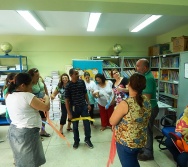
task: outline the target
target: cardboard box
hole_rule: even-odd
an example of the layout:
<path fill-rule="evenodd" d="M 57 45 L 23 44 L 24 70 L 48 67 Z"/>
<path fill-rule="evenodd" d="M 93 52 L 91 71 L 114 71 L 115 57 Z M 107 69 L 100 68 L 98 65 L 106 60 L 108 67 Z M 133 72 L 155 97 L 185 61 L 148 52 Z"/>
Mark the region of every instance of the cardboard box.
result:
<path fill-rule="evenodd" d="M 170 45 L 168 44 L 157 44 L 153 46 L 150 46 L 148 49 L 148 55 L 151 56 L 157 56 L 163 54 L 163 52 L 168 51 L 169 51 Z"/>
<path fill-rule="evenodd" d="M 177 52 L 188 51 L 188 36 L 183 36 L 179 37 L 172 37 L 171 40 L 173 43 L 173 52 Z"/>

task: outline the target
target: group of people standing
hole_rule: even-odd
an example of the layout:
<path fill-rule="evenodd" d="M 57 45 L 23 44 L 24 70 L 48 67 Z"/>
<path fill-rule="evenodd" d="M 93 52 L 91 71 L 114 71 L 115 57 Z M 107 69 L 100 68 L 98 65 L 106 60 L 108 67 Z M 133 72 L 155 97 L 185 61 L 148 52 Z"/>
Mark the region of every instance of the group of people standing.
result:
<path fill-rule="evenodd" d="M 145 161 L 154 159 L 153 140 L 153 123 L 159 111 L 156 99 L 156 83 L 152 74 L 149 68 L 149 62 L 145 59 L 139 59 L 136 64 L 136 73 L 132 75 L 129 79 L 122 77 L 117 69 L 112 69 L 111 74 L 112 78 L 114 78 L 114 82 L 106 79 L 103 74 L 99 73 L 95 75 L 95 82 L 90 79 L 90 75 L 87 71 L 84 74 L 85 81 L 80 79 L 78 71 L 72 67 L 69 72 L 69 76 L 65 73 L 60 76 L 59 82 L 54 92 L 49 96 L 44 82 L 39 73 L 38 69 L 34 68 L 29 70 L 28 73 L 21 73 L 14 75 L 8 80 L 5 94 L 7 109 L 10 116 L 11 123 L 8 134 L 16 165 L 17 166 L 27 166 L 28 163 L 38 167 L 46 162 L 42 147 L 40 135 L 44 137 L 51 137 L 45 130 L 46 117 L 50 108 L 50 97 L 52 101 L 60 93 L 62 115 L 60 121 L 60 127 L 59 131 L 63 134 L 63 128 L 68 117 L 67 131 L 73 131 L 74 137 L 73 149 L 78 149 L 80 141 L 79 132 L 79 119 L 84 117 L 83 121 L 85 136 L 84 143 L 90 148 L 94 147 L 91 141 L 91 126 L 95 127 L 92 121 L 89 121 L 89 115 L 92 119 L 95 101 L 97 101 L 101 120 L 101 127 L 100 131 L 104 131 L 105 129 L 109 128 L 115 131 L 115 136 L 118 155 L 121 163 L 123 167 L 139 167 L 139 160 Z M 71 123 L 72 122 L 73 128 L 71 128 Z"/>

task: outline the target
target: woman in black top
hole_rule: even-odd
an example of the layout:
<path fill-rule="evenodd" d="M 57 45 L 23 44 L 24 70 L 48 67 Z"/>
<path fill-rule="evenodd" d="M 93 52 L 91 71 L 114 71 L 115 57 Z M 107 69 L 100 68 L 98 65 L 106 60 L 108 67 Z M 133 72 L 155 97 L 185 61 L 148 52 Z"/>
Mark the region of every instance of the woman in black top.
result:
<path fill-rule="evenodd" d="M 119 71 L 116 69 L 112 69 L 111 72 L 111 77 L 115 79 L 115 81 L 112 86 L 115 96 L 116 105 L 118 105 L 122 100 L 127 98 L 128 96 L 128 88 L 127 90 L 126 86 L 128 83 L 128 79 L 125 77 L 121 77 Z"/>

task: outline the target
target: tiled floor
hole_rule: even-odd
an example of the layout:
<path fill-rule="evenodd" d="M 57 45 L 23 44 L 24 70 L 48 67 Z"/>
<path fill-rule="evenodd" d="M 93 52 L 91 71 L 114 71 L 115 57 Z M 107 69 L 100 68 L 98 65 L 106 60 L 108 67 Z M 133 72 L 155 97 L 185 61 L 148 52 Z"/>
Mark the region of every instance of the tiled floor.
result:
<path fill-rule="evenodd" d="M 111 138 L 112 134 L 110 128 L 100 133 L 100 118 L 95 118 L 97 127 L 95 130 L 92 126 L 92 136 L 91 140 L 94 145 L 94 149 L 89 149 L 84 143 L 84 136 L 83 125 L 80 121 L 80 139 L 81 139 L 79 148 L 75 151 L 72 147 L 72 144 L 69 148 L 65 141 L 57 136 L 55 132 L 48 126 L 46 127 L 47 131 L 53 136 L 46 138 L 43 142 L 44 149 L 47 162 L 41 167 L 100 167 L 106 167 L 107 162 L 109 153 Z M 176 167 L 176 165 L 172 159 L 172 157 L 167 150 L 159 151 L 158 144 L 155 140 L 154 144 L 155 152 L 155 160 L 152 161 L 140 162 L 140 167 Z M 0 143 L 0 167 L 14 167 L 12 153 L 7 140 L 6 137 L 8 126 L 0 126 L 0 139 L 4 139 L 5 142 Z M 73 136 L 72 132 L 64 131 L 65 136 L 71 144 L 73 143 Z M 114 161 L 111 167 L 120 167 L 121 165 L 119 161 L 117 154 Z"/>

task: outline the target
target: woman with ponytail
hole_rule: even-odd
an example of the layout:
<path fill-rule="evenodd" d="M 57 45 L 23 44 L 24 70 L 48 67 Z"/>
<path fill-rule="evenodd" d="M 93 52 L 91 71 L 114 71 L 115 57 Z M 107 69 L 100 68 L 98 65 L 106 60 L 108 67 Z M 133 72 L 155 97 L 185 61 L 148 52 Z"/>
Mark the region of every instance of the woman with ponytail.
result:
<path fill-rule="evenodd" d="M 50 107 L 50 101 L 48 96 L 44 96 L 44 101 L 39 100 L 35 95 L 31 93 L 32 89 L 32 79 L 30 75 L 26 73 L 19 73 L 14 77 L 13 81 L 9 84 L 8 88 L 8 92 L 6 95 L 6 105 L 9 112 L 9 115 L 12 122 L 9 128 L 8 135 L 10 145 L 13 152 L 15 162 L 15 166 L 19 167 L 24 166 L 24 167 L 29 166 L 36 167 L 40 166 L 46 162 L 43 149 L 42 144 L 39 133 L 40 128 L 42 124 L 41 118 L 38 110 L 44 111 L 49 111 Z"/>
<path fill-rule="evenodd" d="M 113 128 L 115 131 L 115 136 L 117 151 L 122 167 L 138 167 L 140 166 L 137 159 L 137 156 L 140 150 L 145 146 L 147 137 L 147 127 L 149 120 L 151 112 L 151 106 L 150 102 L 146 96 L 141 94 L 144 89 L 145 89 L 146 85 L 146 80 L 144 76 L 140 74 L 136 73 L 131 76 L 128 84 L 129 96 L 128 98 L 120 102 L 117 106 L 112 115 L 110 119 L 110 122 L 112 126 L 116 126 Z"/>

